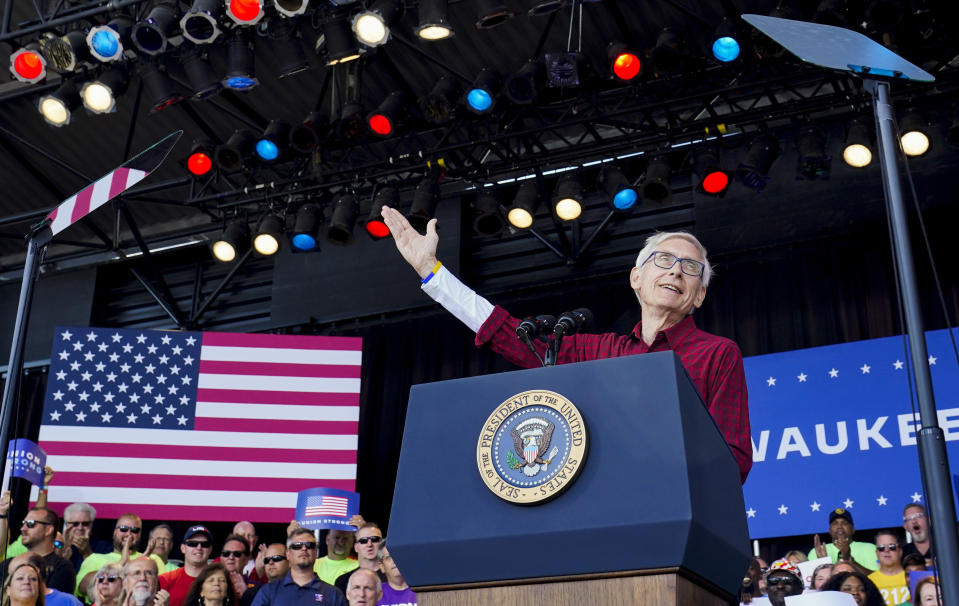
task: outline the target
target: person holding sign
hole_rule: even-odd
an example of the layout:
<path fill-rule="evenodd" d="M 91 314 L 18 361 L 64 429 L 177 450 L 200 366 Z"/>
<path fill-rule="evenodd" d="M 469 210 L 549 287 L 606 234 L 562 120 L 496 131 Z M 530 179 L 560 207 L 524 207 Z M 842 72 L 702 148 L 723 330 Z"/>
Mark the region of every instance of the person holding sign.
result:
<path fill-rule="evenodd" d="M 693 235 L 683 232 L 655 233 L 646 242 L 629 274 L 629 283 L 640 304 L 641 320 L 629 335 L 605 334 L 574 334 L 563 339 L 557 362 L 566 363 L 669 350 L 676 354 L 732 451 L 744 482 L 753 462 L 744 367 L 740 349 L 730 340 L 697 329 L 691 315 L 703 303 L 712 272 L 704 247 Z M 520 322 L 501 307 L 495 306 L 463 284 L 436 259 L 438 240 L 435 217 L 429 221 L 425 235 L 420 235 L 397 209 L 382 206 L 382 215 L 393 236 L 398 251 L 420 276 L 424 292 L 444 307 L 476 333 L 475 345 L 489 347 L 514 364 L 525 368 L 538 367 L 546 345 L 536 342 L 536 355 L 518 340 L 517 332 Z"/>

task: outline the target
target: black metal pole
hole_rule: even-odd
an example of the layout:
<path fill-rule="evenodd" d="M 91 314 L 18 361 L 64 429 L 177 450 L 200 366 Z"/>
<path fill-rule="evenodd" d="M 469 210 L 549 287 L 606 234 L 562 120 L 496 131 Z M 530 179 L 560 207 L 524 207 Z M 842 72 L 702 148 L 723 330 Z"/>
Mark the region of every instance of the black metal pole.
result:
<path fill-rule="evenodd" d="M 944 604 L 959 604 L 959 543 L 956 531 L 956 517 L 950 473 L 943 431 L 939 425 L 929 369 L 924 329 L 920 313 L 912 253 L 896 155 L 899 146 L 895 136 L 895 115 L 889 100 L 889 83 L 867 80 L 873 99 L 883 177 L 890 214 L 894 252 L 900 270 L 899 275 L 911 359 L 916 385 L 921 427 L 917 435 L 920 468 L 926 492 L 926 503 L 932 518 L 931 531 L 937 557 Z"/>
<path fill-rule="evenodd" d="M 13 334 L 7 376 L 0 408 L 0 447 L 5 454 L 10 437 L 12 420 L 17 406 L 17 398 L 23 367 L 24 349 L 34 288 L 44 249 L 52 238 L 52 233 L 49 227 L 45 225 L 29 237 L 19 300 Z M 4 473 L 2 489 L 6 490 L 9 485 L 10 478 Z"/>

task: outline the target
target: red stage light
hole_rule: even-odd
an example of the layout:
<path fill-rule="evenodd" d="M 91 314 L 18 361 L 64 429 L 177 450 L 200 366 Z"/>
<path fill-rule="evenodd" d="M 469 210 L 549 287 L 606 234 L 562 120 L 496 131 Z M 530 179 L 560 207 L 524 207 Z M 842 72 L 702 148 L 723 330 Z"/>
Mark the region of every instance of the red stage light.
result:
<path fill-rule="evenodd" d="M 23 50 L 13 56 L 13 68 L 15 76 L 20 80 L 28 82 L 35 82 L 42 78 L 45 74 L 45 62 L 39 54 L 30 50 Z"/>
<path fill-rule="evenodd" d="M 262 16 L 263 9 L 261 0 L 229 0 L 228 10 L 234 19 L 241 23 L 251 23 Z"/>
<path fill-rule="evenodd" d="M 640 74 L 642 66 L 640 59 L 636 54 L 629 52 L 622 52 L 617 55 L 613 63 L 613 71 L 616 77 L 624 81 L 634 80 Z"/>
<path fill-rule="evenodd" d="M 205 152 L 195 152 L 188 157 L 187 164 L 188 169 L 193 175 L 200 176 L 207 174 L 212 168 L 212 158 Z"/>
<path fill-rule="evenodd" d="M 704 192 L 713 195 L 718 194 L 725 190 L 729 183 L 729 177 L 725 172 L 719 171 L 712 171 L 703 178 L 701 185 Z"/>
<path fill-rule="evenodd" d="M 393 130 L 393 126 L 391 121 L 385 114 L 374 113 L 368 118 L 368 123 L 371 130 L 378 135 L 383 136 L 387 136 L 391 134 Z"/>
<path fill-rule="evenodd" d="M 366 222 L 365 227 L 368 233 L 375 238 L 384 238 L 390 235 L 389 229 L 382 220 L 371 220 Z"/>

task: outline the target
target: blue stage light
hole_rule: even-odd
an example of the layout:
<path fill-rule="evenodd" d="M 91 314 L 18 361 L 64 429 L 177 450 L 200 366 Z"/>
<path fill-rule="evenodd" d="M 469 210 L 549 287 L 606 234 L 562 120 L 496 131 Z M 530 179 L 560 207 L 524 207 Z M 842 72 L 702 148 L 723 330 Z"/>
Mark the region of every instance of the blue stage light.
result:
<path fill-rule="evenodd" d="M 473 89 L 468 92 L 467 97 L 467 101 L 472 109 L 478 112 L 484 112 L 490 109 L 492 105 L 492 97 L 488 91 L 481 89 Z"/>
<path fill-rule="evenodd" d="M 226 79 L 223 83 L 225 87 L 236 90 L 246 90 L 255 87 L 259 82 L 254 78 L 242 76 L 235 76 Z"/>
<path fill-rule="evenodd" d="M 261 139 L 256 144 L 255 149 L 258 156 L 262 159 L 268 161 L 272 161 L 277 159 L 279 154 L 279 147 L 273 142 L 265 139 Z"/>
<path fill-rule="evenodd" d="M 637 192 L 631 188 L 627 188 L 617 192 L 613 198 L 614 207 L 620 210 L 625 210 L 631 208 L 636 202 L 638 198 Z"/>
<path fill-rule="evenodd" d="M 304 233 L 293 235 L 292 244 L 296 249 L 306 251 L 316 249 L 316 241 L 315 237 Z"/>
<path fill-rule="evenodd" d="M 740 46 L 737 40 L 731 37 L 725 36 L 715 40 L 712 47 L 712 51 L 715 58 L 720 61 L 726 63 L 733 61 L 739 57 L 740 51 Z"/>
<path fill-rule="evenodd" d="M 112 57 L 119 51 L 119 40 L 117 35 L 101 29 L 92 35 L 90 45 L 93 50 L 98 54 L 105 57 Z"/>

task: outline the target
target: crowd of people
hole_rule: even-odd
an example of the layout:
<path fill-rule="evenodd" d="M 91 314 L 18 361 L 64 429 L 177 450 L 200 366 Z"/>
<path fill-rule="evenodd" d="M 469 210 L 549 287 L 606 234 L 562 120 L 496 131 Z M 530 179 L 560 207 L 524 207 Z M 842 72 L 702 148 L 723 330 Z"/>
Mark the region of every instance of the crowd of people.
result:
<path fill-rule="evenodd" d="M 755 606 L 784 606 L 786 597 L 814 591 L 835 591 L 851 594 L 858 606 L 930 606 L 942 604 L 926 510 L 920 503 L 909 503 L 903 510 L 903 529 L 910 542 L 903 542 L 899 529 L 884 529 L 875 533 L 873 542 L 853 541 L 854 528 L 852 513 L 840 507 L 829 513 L 829 543 L 821 543 L 818 534 L 814 536 L 812 549 L 807 553 L 791 551 L 769 565 L 760 557 L 753 558 L 742 581 L 740 603 Z"/>
<path fill-rule="evenodd" d="M 290 523 L 285 543 L 261 544 L 251 521 L 236 522 L 232 532 L 220 541 L 202 524 L 190 526 L 184 533 L 176 555 L 173 528 L 163 523 L 154 526 L 141 553 L 142 519 L 132 512 L 116 520 L 110 541 L 98 541 L 91 535 L 97 511 L 86 503 L 74 503 L 64 509 L 63 520 L 45 504 L 43 493 L 36 506 L 30 509 L 20 524 L 20 536 L 6 547 L 0 567 L 3 606 L 227 606 L 292 606 L 321 603 L 336 606 L 414 606 L 418 601 L 390 554 L 380 527 L 355 515 L 350 521 L 357 531 L 333 530 L 323 532 L 327 554 L 320 558 L 316 531 Z M 9 492 L 0 496 L 0 537 L 7 538 L 10 506 Z M 223 545 L 217 554 L 214 545 Z"/>

